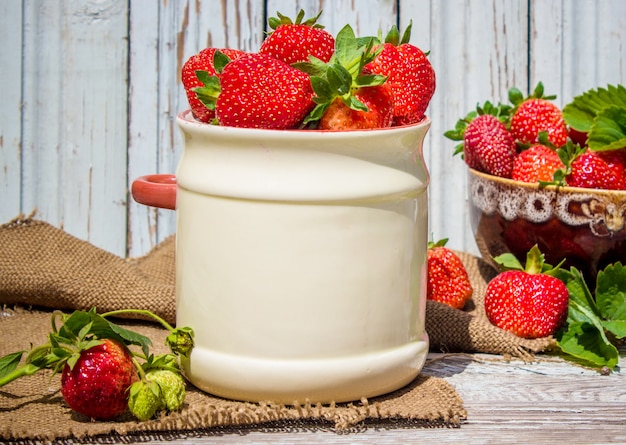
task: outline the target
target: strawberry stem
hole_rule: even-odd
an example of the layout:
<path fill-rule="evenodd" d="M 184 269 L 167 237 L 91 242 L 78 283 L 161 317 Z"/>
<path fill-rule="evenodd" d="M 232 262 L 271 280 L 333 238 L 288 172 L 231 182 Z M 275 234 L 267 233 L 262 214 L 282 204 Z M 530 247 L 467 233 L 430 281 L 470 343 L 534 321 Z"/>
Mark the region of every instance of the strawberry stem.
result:
<path fill-rule="evenodd" d="M 107 312 L 101 315 L 103 318 L 125 314 L 137 314 L 146 316 L 152 318 L 161 324 L 166 329 L 171 333 L 166 339 L 166 343 L 174 354 L 187 357 L 190 353 L 194 346 L 193 338 L 194 334 L 192 329 L 188 327 L 176 328 L 173 327 L 162 318 L 148 310 L 132 309 L 125 309 Z"/>
<path fill-rule="evenodd" d="M 103 318 L 120 315 L 121 314 L 135 314 L 147 316 L 154 319 L 158 322 L 166 329 L 172 333 L 175 329 L 171 325 L 162 318 L 148 310 L 132 309 L 121 309 L 123 310 L 118 310 L 107 312 L 101 315 Z"/>
<path fill-rule="evenodd" d="M 30 363 L 23 366 L 17 368 L 10 373 L 7 374 L 0 378 L 0 387 L 1 387 L 21 377 L 25 376 L 29 376 L 34 374 L 43 368 L 36 365 Z"/>

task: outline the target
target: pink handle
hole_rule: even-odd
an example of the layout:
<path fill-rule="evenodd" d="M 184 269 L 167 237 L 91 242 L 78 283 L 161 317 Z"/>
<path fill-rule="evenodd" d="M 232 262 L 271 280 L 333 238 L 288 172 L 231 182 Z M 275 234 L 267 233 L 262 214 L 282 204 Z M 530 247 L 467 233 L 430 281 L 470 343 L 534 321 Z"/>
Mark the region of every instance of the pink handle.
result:
<path fill-rule="evenodd" d="M 139 177 L 132 182 L 131 193 L 133 197 L 137 202 L 148 206 L 174 210 L 176 209 L 176 191 L 177 187 L 175 174 L 152 174 Z"/>

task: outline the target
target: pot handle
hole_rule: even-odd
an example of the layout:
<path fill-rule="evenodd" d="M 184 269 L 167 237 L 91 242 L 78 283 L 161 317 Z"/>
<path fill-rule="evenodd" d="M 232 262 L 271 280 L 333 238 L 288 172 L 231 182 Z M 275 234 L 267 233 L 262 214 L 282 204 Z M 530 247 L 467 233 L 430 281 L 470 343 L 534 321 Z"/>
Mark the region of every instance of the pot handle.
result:
<path fill-rule="evenodd" d="M 131 189 L 131 193 L 135 201 L 148 206 L 174 210 L 176 209 L 176 191 L 177 189 L 176 176 L 172 174 L 150 174 L 138 178 L 133 181 Z"/>

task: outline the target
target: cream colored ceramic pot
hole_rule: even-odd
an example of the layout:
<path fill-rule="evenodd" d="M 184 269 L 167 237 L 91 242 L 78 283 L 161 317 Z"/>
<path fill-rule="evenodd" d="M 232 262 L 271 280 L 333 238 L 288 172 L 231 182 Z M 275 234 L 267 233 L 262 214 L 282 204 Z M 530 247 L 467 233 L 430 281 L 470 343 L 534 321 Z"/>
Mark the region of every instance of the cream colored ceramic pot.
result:
<path fill-rule="evenodd" d="M 428 173 L 422 158 L 422 143 L 431 123 L 427 120 L 416 125 L 379 130 L 342 132 L 257 130 L 220 127 L 197 123 L 188 111 L 177 117 L 186 145 L 175 178 L 177 218 L 176 270 L 177 276 L 177 325 L 194 329 L 196 344 L 189 359 L 183 362 L 184 372 L 194 385 L 212 394 L 233 399 L 253 401 L 269 400 L 284 403 L 309 400 L 313 402 L 349 401 L 390 392 L 411 382 L 421 370 L 429 347 L 425 325 Z M 150 193 L 139 196 L 133 191 L 136 200 L 151 204 Z"/>

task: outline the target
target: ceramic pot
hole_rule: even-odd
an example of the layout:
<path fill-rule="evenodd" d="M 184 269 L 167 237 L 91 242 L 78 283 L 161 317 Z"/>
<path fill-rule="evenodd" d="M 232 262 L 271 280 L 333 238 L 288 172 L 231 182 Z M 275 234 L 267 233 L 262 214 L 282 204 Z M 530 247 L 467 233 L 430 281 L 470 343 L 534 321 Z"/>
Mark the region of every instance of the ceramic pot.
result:
<path fill-rule="evenodd" d="M 422 157 L 422 144 L 431 122 L 380 130 L 333 132 L 303 130 L 281 131 L 221 127 L 198 123 L 187 110 L 176 119 L 184 137 L 184 150 L 175 176 L 160 175 L 138 178 L 133 185 L 133 195 L 138 202 L 177 210 L 176 271 L 177 325 L 194 329 L 196 345 L 189 359 L 182 362 L 185 374 L 196 387 L 215 395 L 238 400 L 290 403 L 294 401 L 343 402 L 388 393 L 410 383 L 420 372 L 429 349 L 425 327 L 428 173 Z"/>
<path fill-rule="evenodd" d="M 472 225 L 478 246 L 484 259 L 492 263 L 492 258 L 508 251 L 524 263 L 528 251 L 536 243 L 549 264 L 556 265 L 565 259 L 564 268 L 575 267 L 581 271 L 593 289 L 598 271 L 610 264 L 619 261 L 626 265 L 626 191 L 586 189 L 582 188 L 549 186 L 541 187 L 537 185 L 493 176 L 470 169 L 469 174 L 470 210 Z"/>

